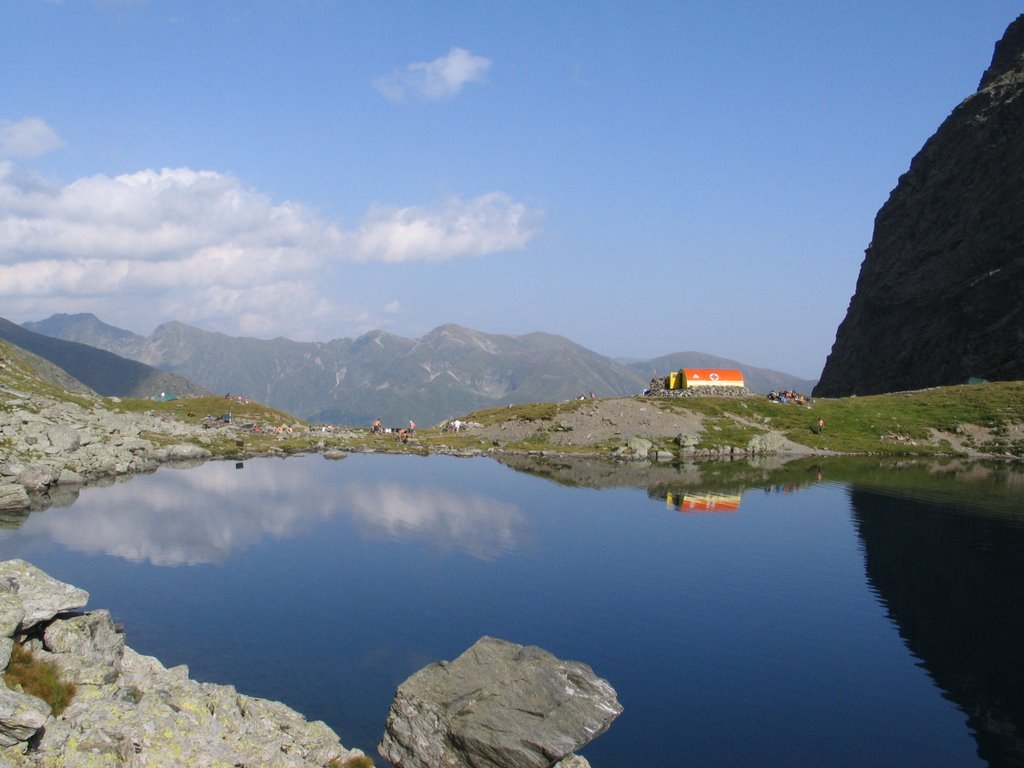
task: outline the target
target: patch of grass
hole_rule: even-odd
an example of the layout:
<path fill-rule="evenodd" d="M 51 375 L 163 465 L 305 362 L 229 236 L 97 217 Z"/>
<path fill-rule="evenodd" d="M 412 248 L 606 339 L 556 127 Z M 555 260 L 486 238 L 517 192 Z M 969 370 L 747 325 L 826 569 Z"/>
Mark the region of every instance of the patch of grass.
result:
<path fill-rule="evenodd" d="M 704 421 L 704 431 L 696 447 L 702 449 L 722 446 L 745 447 L 753 437 L 759 434 L 763 434 L 765 430 L 740 422 L 734 417 L 722 416 L 724 417 L 709 418 Z"/>
<path fill-rule="evenodd" d="M 46 361 L 0 338 L 0 385 L 31 395 L 45 397 L 74 403 L 84 407 L 89 407 L 98 400 L 97 396 L 81 392 L 70 392 L 58 385 L 63 382 L 68 387 L 82 386 L 60 369 Z"/>
<path fill-rule="evenodd" d="M 553 448 L 548 431 L 542 429 L 534 432 L 522 440 L 509 443 L 507 447 L 516 450 L 549 450 Z"/>
<path fill-rule="evenodd" d="M 503 407 L 476 411 L 466 416 L 464 420 L 481 423 L 486 426 L 518 419 L 526 421 L 553 421 L 558 415 L 573 412 L 593 402 L 589 400 L 572 400 L 563 402 L 551 402 L 514 404 Z"/>
<path fill-rule="evenodd" d="M 764 398 L 648 398 L 666 411 L 690 411 L 704 415 L 708 421 L 726 431 L 721 419 L 730 416 L 781 431 L 790 439 L 803 445 L 840 452 L 897 455 L 935 453 L 940 447 L 923 444 L 931 435 L 931 430 L 954 434 L 960 425 L 973 424 L 1005 434 L 1009 425 L 1024 421 L 1024 382 L 997 382 L 985 384 L 943 387 L 919 391 L 857 397 L 815 399 L 810 406 L 773 403 Z M 728 442 L 707 429 L 701 444 Z M 819 417 L 826 423 L 820 434 L 817 427 Z"/>
<path fill-rule="evenodd" d="M 163 402 L 137 398 L 122 398 L 119 402 L 107 401 L 110 409 L 124 412 L 162 414 L 171 416 L 180 421 L 191 423 L 201 423 L 208 417 L 219 420 L 225 413 L 230 413 L 235 424 L 246 423 L 254 423 L 262 425 L 290 425 L 294 427 L 308 427 L 309 423 L 283 411 L 252 401 L 240 404 L 237 400 L 214 396 L 193 397 Z"/>
<path fill-rule="evenodd" d="M 60 715 L 70 703 L 77 690 L 75 684 L 62 681 L 59 670 L 53 662 L 37 660 L 30 650 L 19 644 L 15 644 L 12 652 L 11 659 L 4 677 L 8 687 L 14 688 L 20 686 L 22 690 L 47 702 L 55 716 Z"/>
<path fill-rule="evenodd" d="M 426 448 L 438 446 L 445 446 L 455 449 L 485 449 L 491 447 L 478 436 L 467 431 L 463 431 L 458 433 L 450 432 L 443 433 L 438 430 L 431 429 L 419 431 L 416 439 L 419 444 Z M 369 440 L 368 445 L 373 448 L 374 440 Z M 380 436 L 371 436 L 375 439 Z"/>

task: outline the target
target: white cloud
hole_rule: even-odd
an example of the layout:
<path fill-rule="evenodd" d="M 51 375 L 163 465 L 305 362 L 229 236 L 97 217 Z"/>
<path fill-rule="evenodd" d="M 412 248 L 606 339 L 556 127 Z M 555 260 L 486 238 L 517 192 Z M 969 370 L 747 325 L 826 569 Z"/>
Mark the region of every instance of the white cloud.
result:
<path fill-rule="evenodd" d="M 440 207 L 433 209 L 414 207 L 397 208 L 375 207 L 354 236 L 354 258 L 361 261 L 405 262 L 410 261 L 444 261 L 459 257 L 474 256 L 523 248 L 532 237 L 537 214 L 500 192 L 492 192 L 466 201 L 458 197 L 451 197 Z"/>
<path fill-rule="evenodd" d="M 26 159 L 39 156 L 64 146 L 64 143 L 52 128 L 39 118 L 27 118 L 20 121 L 0 120 L 0 158 Z"/>
<path fill-rule="evenodd" d="M 429 62 L 414 62 L 375 79 L 372 84 L 391 101 L 402 102 L 412 95 L 428 101 L 440 101 L 452 98 L 469 82 L 482 82 L 492 63 L 489 59 L 473 54 L 464 48 L 454 47 L 446 55 Z"/>
<path fill-rule="evenodd" d="M 338 269 L 347 264 L 434 262 L 521 249 L 530 241 L 537 214 L 503 193 L 494 192 L 465 200 L 456 196 L 435 207 L 372 207 L 364 223 L 349 231 L 308 207 L 290 201 L 278 202 L 227 174 L 183 168 L 141 171 L 113 177 L 100 174 L 63 185 L 50 182 L 9 162 L 0 162 L 0 300 L 8 311 L 35 318 L 56 311 L 94 311 L 109 322 L 120 320 L 133 328 L 175 319 L 226 332 L 260 336 L 282 334 L 316 339 L 325 319 L 362 327 L 372 321 L 360 307 L 341 304 Z M 401 310 L 397 300 L 383 308 L 384 316 Z"/>
<path fill-rule="evenodd" d="M 342 232 L 300 205 L 287 202 L 275 204 L 263 194 L 243 188 L 236 178 L 215 172 L 180 169 L 149 170 L 113 177 L 99 175 L 78 180 L 64 187 L 48 185 L 36 177 L 14 171 L 9 164 L 0 166 L 0 240 L 8 257 L 37 258 L 53 255 L 155 262 L 165 258 L 179 259 L 185 254 L 228 265 L 256 248 L 261 252 L 260 268 L 287 251 L 290 255 L 340 244 Z"/>
<path fill-rule="evenodd" d="M 340 502 L 327 493 L 312 501 L 301 492 L 316 482 L 316 474 L 305 465 L 296 467 L 287 477 L 247 469 L 244 474 L 209 464 L 200 471 L 186 472 L 163 469 L 147 478 L 145 484 L 120 483 L 99 502 L 96 497 L 85 493 L 63 514 L 36 518 L 32 535 L 53 541 L 77 552 L 99 553 L 160 566 L 195 565 L 205 563 L 222 563 L 235 553 L 257 545 L 262 541 L 293 537 L 341 512 Z M 144 516 L 137 513 L 140 507 L 149 510 Z"/>

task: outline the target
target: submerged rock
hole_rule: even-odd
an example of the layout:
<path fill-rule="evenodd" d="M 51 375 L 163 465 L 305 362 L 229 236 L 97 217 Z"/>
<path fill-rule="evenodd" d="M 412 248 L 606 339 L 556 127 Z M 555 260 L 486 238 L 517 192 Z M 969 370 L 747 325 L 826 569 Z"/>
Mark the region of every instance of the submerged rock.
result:
<path fill-rule="evenodd" d="M 433 663 L 408 678 L 398 689 L 390 710 L 379 753 L 400 768 L 548 768 L 605 732 L 622 710 L 613 687 L 581 662 L 560 660 L 542 649 L 484 636 L 454 661 Z M 562 765 L 586 765 L 577 758 Z"/>
<path fill-rule="evenodd" d="M 0 485 L 0 511 L 5 512 L 11 512 L 25 510 L 30 506 L 30 500 L 25 488 L 23 485 L 14 483 L 4 483 Z"/>

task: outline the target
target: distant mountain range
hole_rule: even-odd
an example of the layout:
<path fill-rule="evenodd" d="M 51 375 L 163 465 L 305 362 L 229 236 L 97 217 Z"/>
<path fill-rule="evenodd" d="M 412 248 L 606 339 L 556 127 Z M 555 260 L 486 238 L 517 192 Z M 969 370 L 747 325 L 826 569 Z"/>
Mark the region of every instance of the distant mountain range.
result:
<path fill-rule="evenodd" d="M 50 362 L 93 391 L 104 396 L 151 397 L 169 391 L 182 395 L 209 394 L 208 390 L 179 375 L 144 364 L 95 346 L 35 332 L 0 317 L 0 338 L 9 342 Z M 65 389 L 75 389 L 66 385 Z"/>
<path fill-rule="evenodd" d="M 624 364 L 591 351 L 560 336 L 542 333 L 519 335 L 488 334 L 447 323 L 414 340 L 377 330 L 353 339 L 337 339 L 325 342 L 298 342 L 283 338 L 260 340 L 204 331 L 175 321 L 159 326 L 148 338 L 104 323 L 91 314 L 58 314 L 38 322 L 24 323 L 24 330 L 90 346 L 179 375 L 217 393 L 240 394 L 313 421 L 360 425 L 380 417 L 386 424 L 401 425 L 412 419 L 425 426 L 478 409 L 520 402 L 567 400 L 591 392 L 600 397 L 640 394 L 653 376 L 684 367 L 740 368 L 751 390 L 793 389 L 809 393 L 815 382 L 774 371 L 746 366 L 738 362 L 699 353 L 682 353 Z"/>

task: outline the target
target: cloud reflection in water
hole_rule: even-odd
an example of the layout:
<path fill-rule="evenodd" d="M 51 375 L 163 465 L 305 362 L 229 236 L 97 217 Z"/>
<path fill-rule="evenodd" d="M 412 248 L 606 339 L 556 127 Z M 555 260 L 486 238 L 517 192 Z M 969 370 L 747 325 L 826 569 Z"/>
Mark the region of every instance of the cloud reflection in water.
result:
<path fill-rule="evenodd" d="M 516 505 L 476 494 L 457 494 L 445 489 L 406 486 L 392 481 L 386 483 L 354 482 L 332 487 L 314 464 L 291 462 L 286 470 L 273 464 L 261 466 L 258 471 L 236 471 L 223 464 L 212 464 L 186 471 L 163 469 L 150 476 L 104 488 L 86 489 L 71 507 L 33 514 L 5 546 L 19 548 L 16 538 L 48 540 L 78 552 L 97 553 L 160 566 L 218 564 L 268 538 L 295 538 L 339 514 L 348 514 L 362 535 L 407 538 L 430 542 L 442 551 L 459 551 L 479 559 L 492 559 L 516 547 L 523 537 L 525 518 Z"/>
<path fill-rule="evenodd" d="M 103 553 L 136 562 L 147 561 L 155 565 L 167 566 L 223 563 L 233 552 L 250 547 L 268 535 L 277 538 L 296 535 L 319 521 L 330 518 L 336 511 L 336 502 L 320 493 L 311 493 L 311 478 L 296 467 L 286 472 L 203 471 L 203 467 L 187 471 L 159 471 L 153 475 L 102 489 L 87 489 L 72 507 L 32 516 L 26 526 L 36 537 L 43 535 L 73 550 L 89 553 Z"/>
<path fill-rule="evenodd" d="M 369 484 L 354 482 L 344 486 L 343 496 L 353 518 L 365 535 L 379 534 L 397 538 L 415 538 L 427 540 L 444 551 L 456 550 L 480 559 L 493 559 L 517 547 L 525 534 L 525 517 L 516 505 L 476 494 L 457 494 L 448 490 L 425 488 L 411 488 L 393 483 Z"/>

